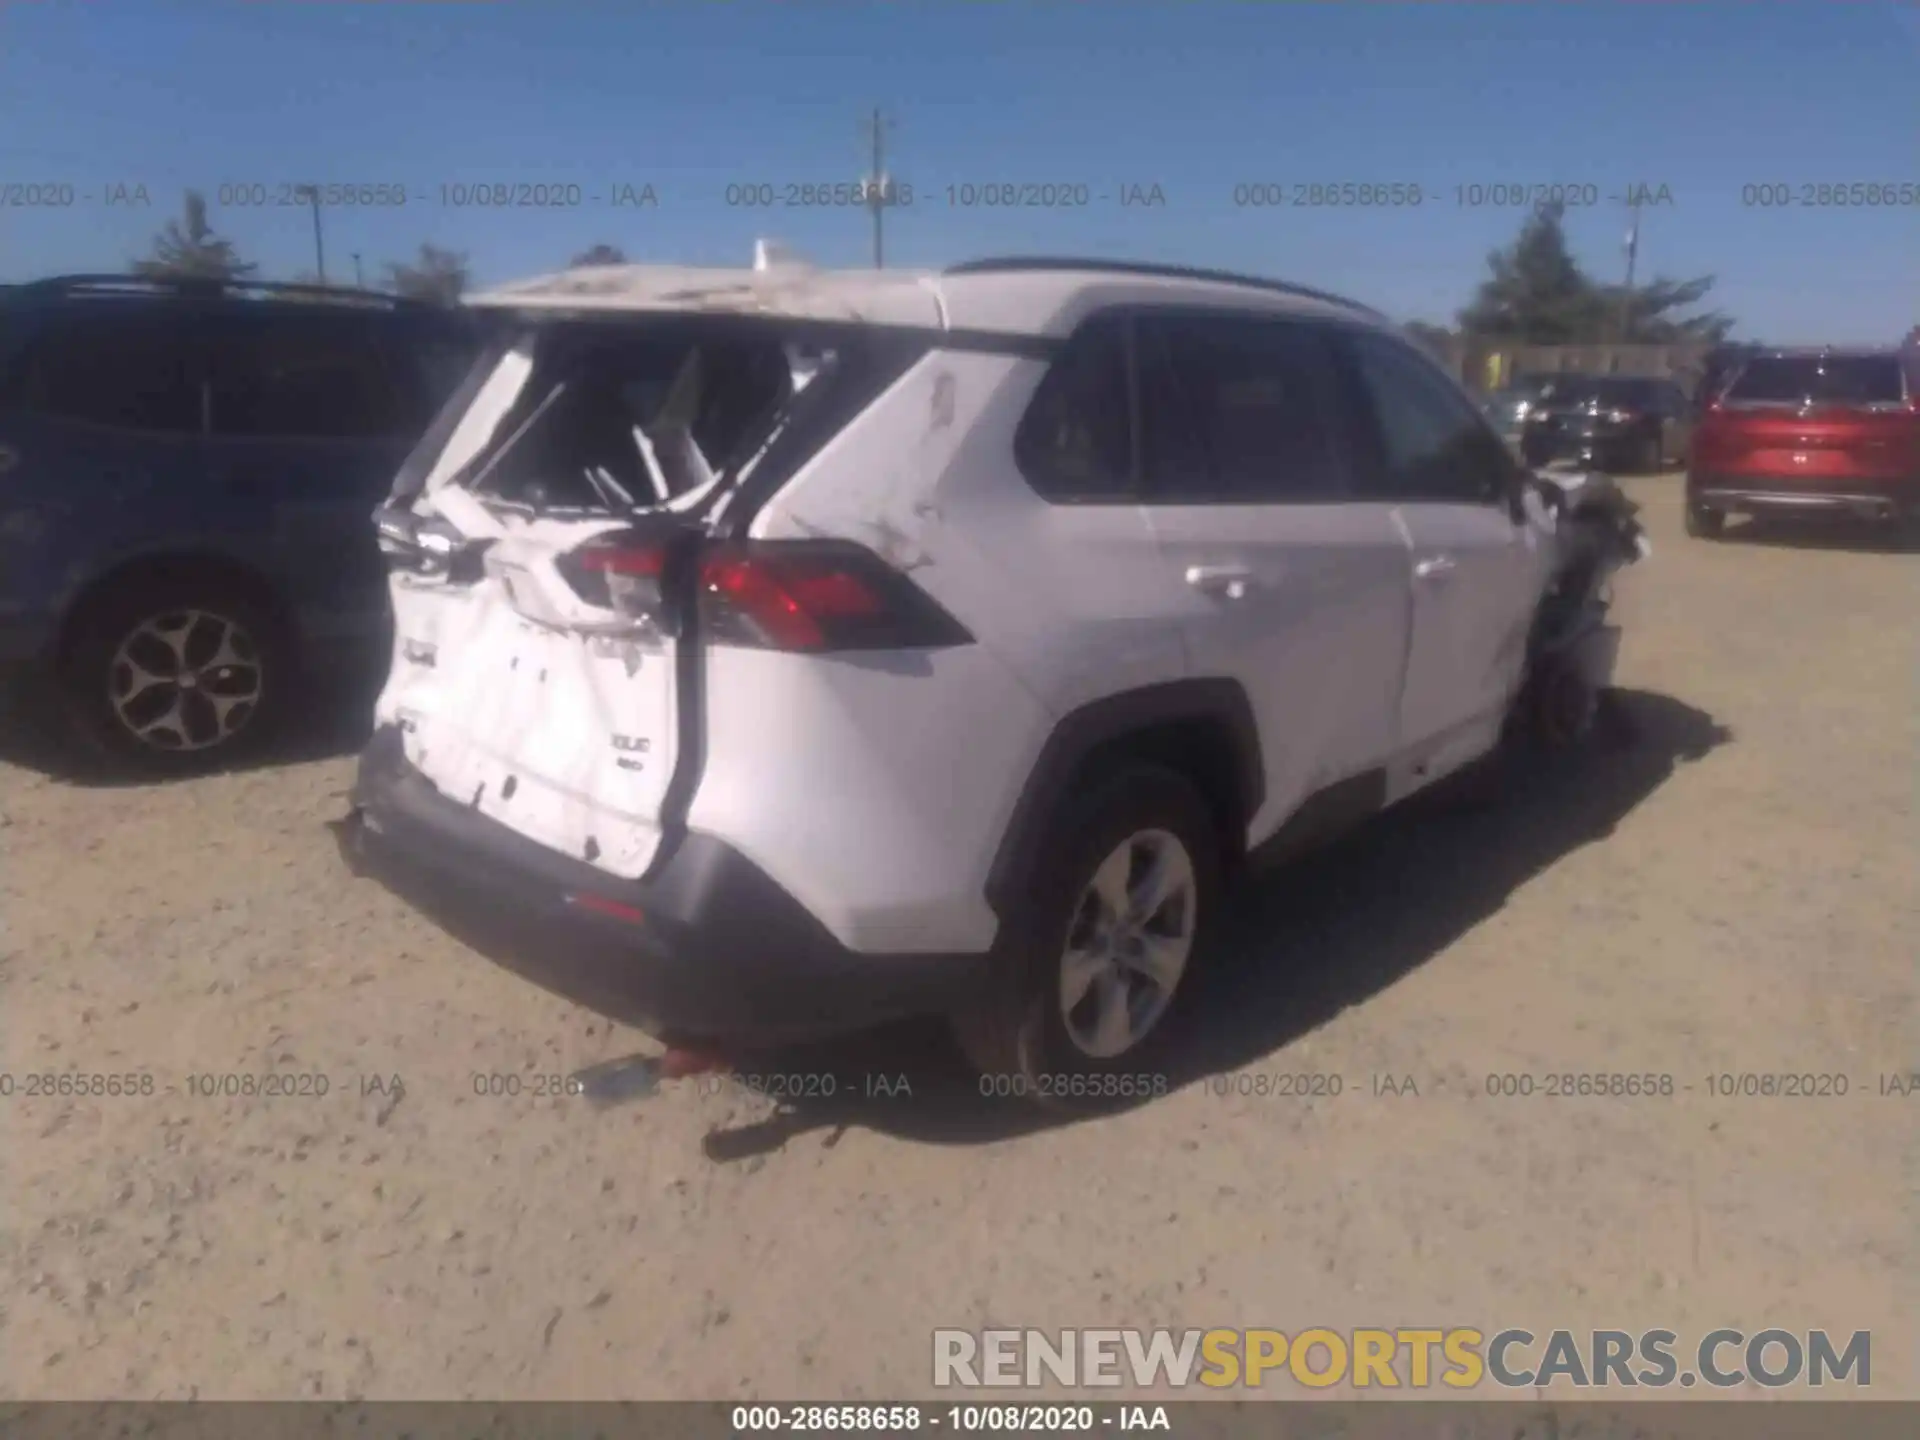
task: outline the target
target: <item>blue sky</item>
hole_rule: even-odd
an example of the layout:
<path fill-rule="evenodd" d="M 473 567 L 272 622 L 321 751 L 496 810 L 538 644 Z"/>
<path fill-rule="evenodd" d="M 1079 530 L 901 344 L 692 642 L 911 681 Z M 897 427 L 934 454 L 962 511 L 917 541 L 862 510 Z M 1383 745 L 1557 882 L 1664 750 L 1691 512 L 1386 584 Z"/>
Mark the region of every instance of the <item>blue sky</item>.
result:
<path fill-rule="evenodd" d="M 349 277 L 357 250 L 369 277 L 425 240 L 465 251 L 482 283 L 552 269 L 597 240 L 618 244 L 634 259 L 744 264 L 756 235 L 780 237 L 819 263 L 865 264 L 869 229 L 860 211 L 729 205 L 727 186 L 849 182 L 864 171 L 862 117 L 877 102 L 892 118 L 890 168 L 914 198 L 888 215 L 888 263 L 931 266 L 986 253 L 1084 253 L 1246 269 L 1346 291 L 1404 318 L 1448 319 L 1519 224 L 1520 212 L 1455 190 L 1492 184 L 1593 186 L 1600 203 L 1569 212 L 1570 242 L 1594 274 L 1622 275 L 1626 187 L 1642 183 L 1671 197 L 1645 210 L 1638 276 L 1717 274 L 1715 297 L 1750 339 L 1892 341 L 1920 320 L 1920 208 L 1758 207 L 1743 187 L 1855 182 L 1920 186 L 1920 8 L 1888 3 L 1744 6 L 1439 4 L 1035 4 L 958 0 L 926 5 L 483 3 L 174 3 L 170 0 L 0 0 L 0 185 L 73 187 L 71 207 L 0 209 L 0 281 L 64 270 L 116 269 L 144 250 L 190 184 L 208 193 L 216 227 L 273 276 L 313 267 L 312 221 L 304 209 L 218 204 L 223 184 L 264 196 L 296 180 L 404 187 L 405 206 L 326 212 L 328 270 Z M 1255 182 L 1418 185 L 1420 206 L 1298 209 L 1236 205 L 1235 188 Z M 442 188 L 498 182 L 580 186 L 578 208 L 483 210 L 442 203 Z M 1086 206 L 1060 209 L 969 206 L 964 187 L 1003 183 L 1086 187 Z M 106 204 L 114 186 L 145 186 L 147 209 Z M 1122 206 L 1121 192 L 1157 186 L 1164 205 Z"/>

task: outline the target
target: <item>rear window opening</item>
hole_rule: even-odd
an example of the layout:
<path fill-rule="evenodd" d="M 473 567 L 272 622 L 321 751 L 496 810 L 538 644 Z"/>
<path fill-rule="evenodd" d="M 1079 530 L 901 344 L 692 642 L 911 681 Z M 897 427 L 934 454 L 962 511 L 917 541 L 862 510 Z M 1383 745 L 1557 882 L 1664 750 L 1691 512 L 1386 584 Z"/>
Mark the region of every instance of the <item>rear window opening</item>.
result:
<path fill-rule="evenodd" d="M 486 440 L 450 479 L 489 500 L 539 513 L 639 511 L 685 507 L 746 472 L 785 425 L 796 398 L 839 369 L 844 348 L 823 337 L 798 334 L 768 323 L 690 323 L 683 320 L 650 324 L 581 321 L 535 324 L 507 343 L 527 359 L 526 379 Z"/>
<path fill-rule="evenodd" d="M 1802 406 L 1819 404 L 1864 407 L 1900 407 L 1908 398 L 1900 361 L 1893 356 L 1804 356 L 1756 358 L 1743 369 L 1722 397 L 1727 404 Z"/>

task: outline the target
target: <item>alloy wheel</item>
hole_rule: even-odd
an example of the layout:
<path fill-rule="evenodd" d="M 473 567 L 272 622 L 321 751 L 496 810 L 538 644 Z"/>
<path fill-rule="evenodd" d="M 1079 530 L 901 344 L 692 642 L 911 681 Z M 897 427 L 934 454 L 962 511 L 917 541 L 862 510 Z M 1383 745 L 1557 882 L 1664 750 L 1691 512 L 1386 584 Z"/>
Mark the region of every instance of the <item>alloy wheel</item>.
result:
<path fill-rule="evenodd" d="M 154 614 L 136 625 L 119 644 L 108 668 L 108 700 L 116 720 L 137 742 L 151 749 L 179 752 L 205 750 L 229 742 L 243 730 L 256 711 L 263 692 L 264 675 L 256 643 L 245 627 L 230 617 L 200 608 Z"/>
<path fill-rule="evenodd" d="M 1198 918 L 1198 890 L 1193 860 L 1178 837 L 1163 829 L 1137 832 L 1114 849 L 1095 871 L 1077 903 L 1060 963 L 1059 1000 L 1066 1033 L 1072 1044 L 1090 1059 L 1112 1060 L 1137 1046 L 1166 1013 L 1186 968 L 1192 950 Z"/>

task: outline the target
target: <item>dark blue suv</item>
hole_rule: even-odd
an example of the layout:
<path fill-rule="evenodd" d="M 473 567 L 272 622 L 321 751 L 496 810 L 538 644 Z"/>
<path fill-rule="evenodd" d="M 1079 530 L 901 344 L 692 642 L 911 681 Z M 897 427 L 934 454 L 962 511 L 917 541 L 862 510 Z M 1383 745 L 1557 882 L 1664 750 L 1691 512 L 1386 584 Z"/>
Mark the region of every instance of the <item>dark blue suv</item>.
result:
<path fill-rule="evenodd" d="M 219 281 L 70 277 L 0 288 L 0 666 L 52 676 L 85 734 L 121 757 L 162 772 L 222 761 L 267 736 L 322 660 L 381 643 L 386 623 L 385 573 L 370 519 L 406 453 L 470 362 L 476 345 L 468 313 L 368 292 Z"/>

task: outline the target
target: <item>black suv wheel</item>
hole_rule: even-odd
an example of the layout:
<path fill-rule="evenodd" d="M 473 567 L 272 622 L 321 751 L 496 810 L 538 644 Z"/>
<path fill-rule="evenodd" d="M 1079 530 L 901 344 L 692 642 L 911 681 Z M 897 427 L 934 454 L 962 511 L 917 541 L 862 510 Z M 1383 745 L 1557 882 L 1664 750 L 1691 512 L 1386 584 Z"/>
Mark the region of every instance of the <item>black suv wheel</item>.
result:
<path fill-rule="evenodd" d="M 65 695 L 87 739 L 122 763 L 156 774 L 192 772 L 230 762 L 265 742 L 283 712 L 293 678 L 292 647 L 283 623 L 260 600 L 222 577 L 146 576 L 106 591 L 87 605 L 79 616 L 61 668 Z"/>

